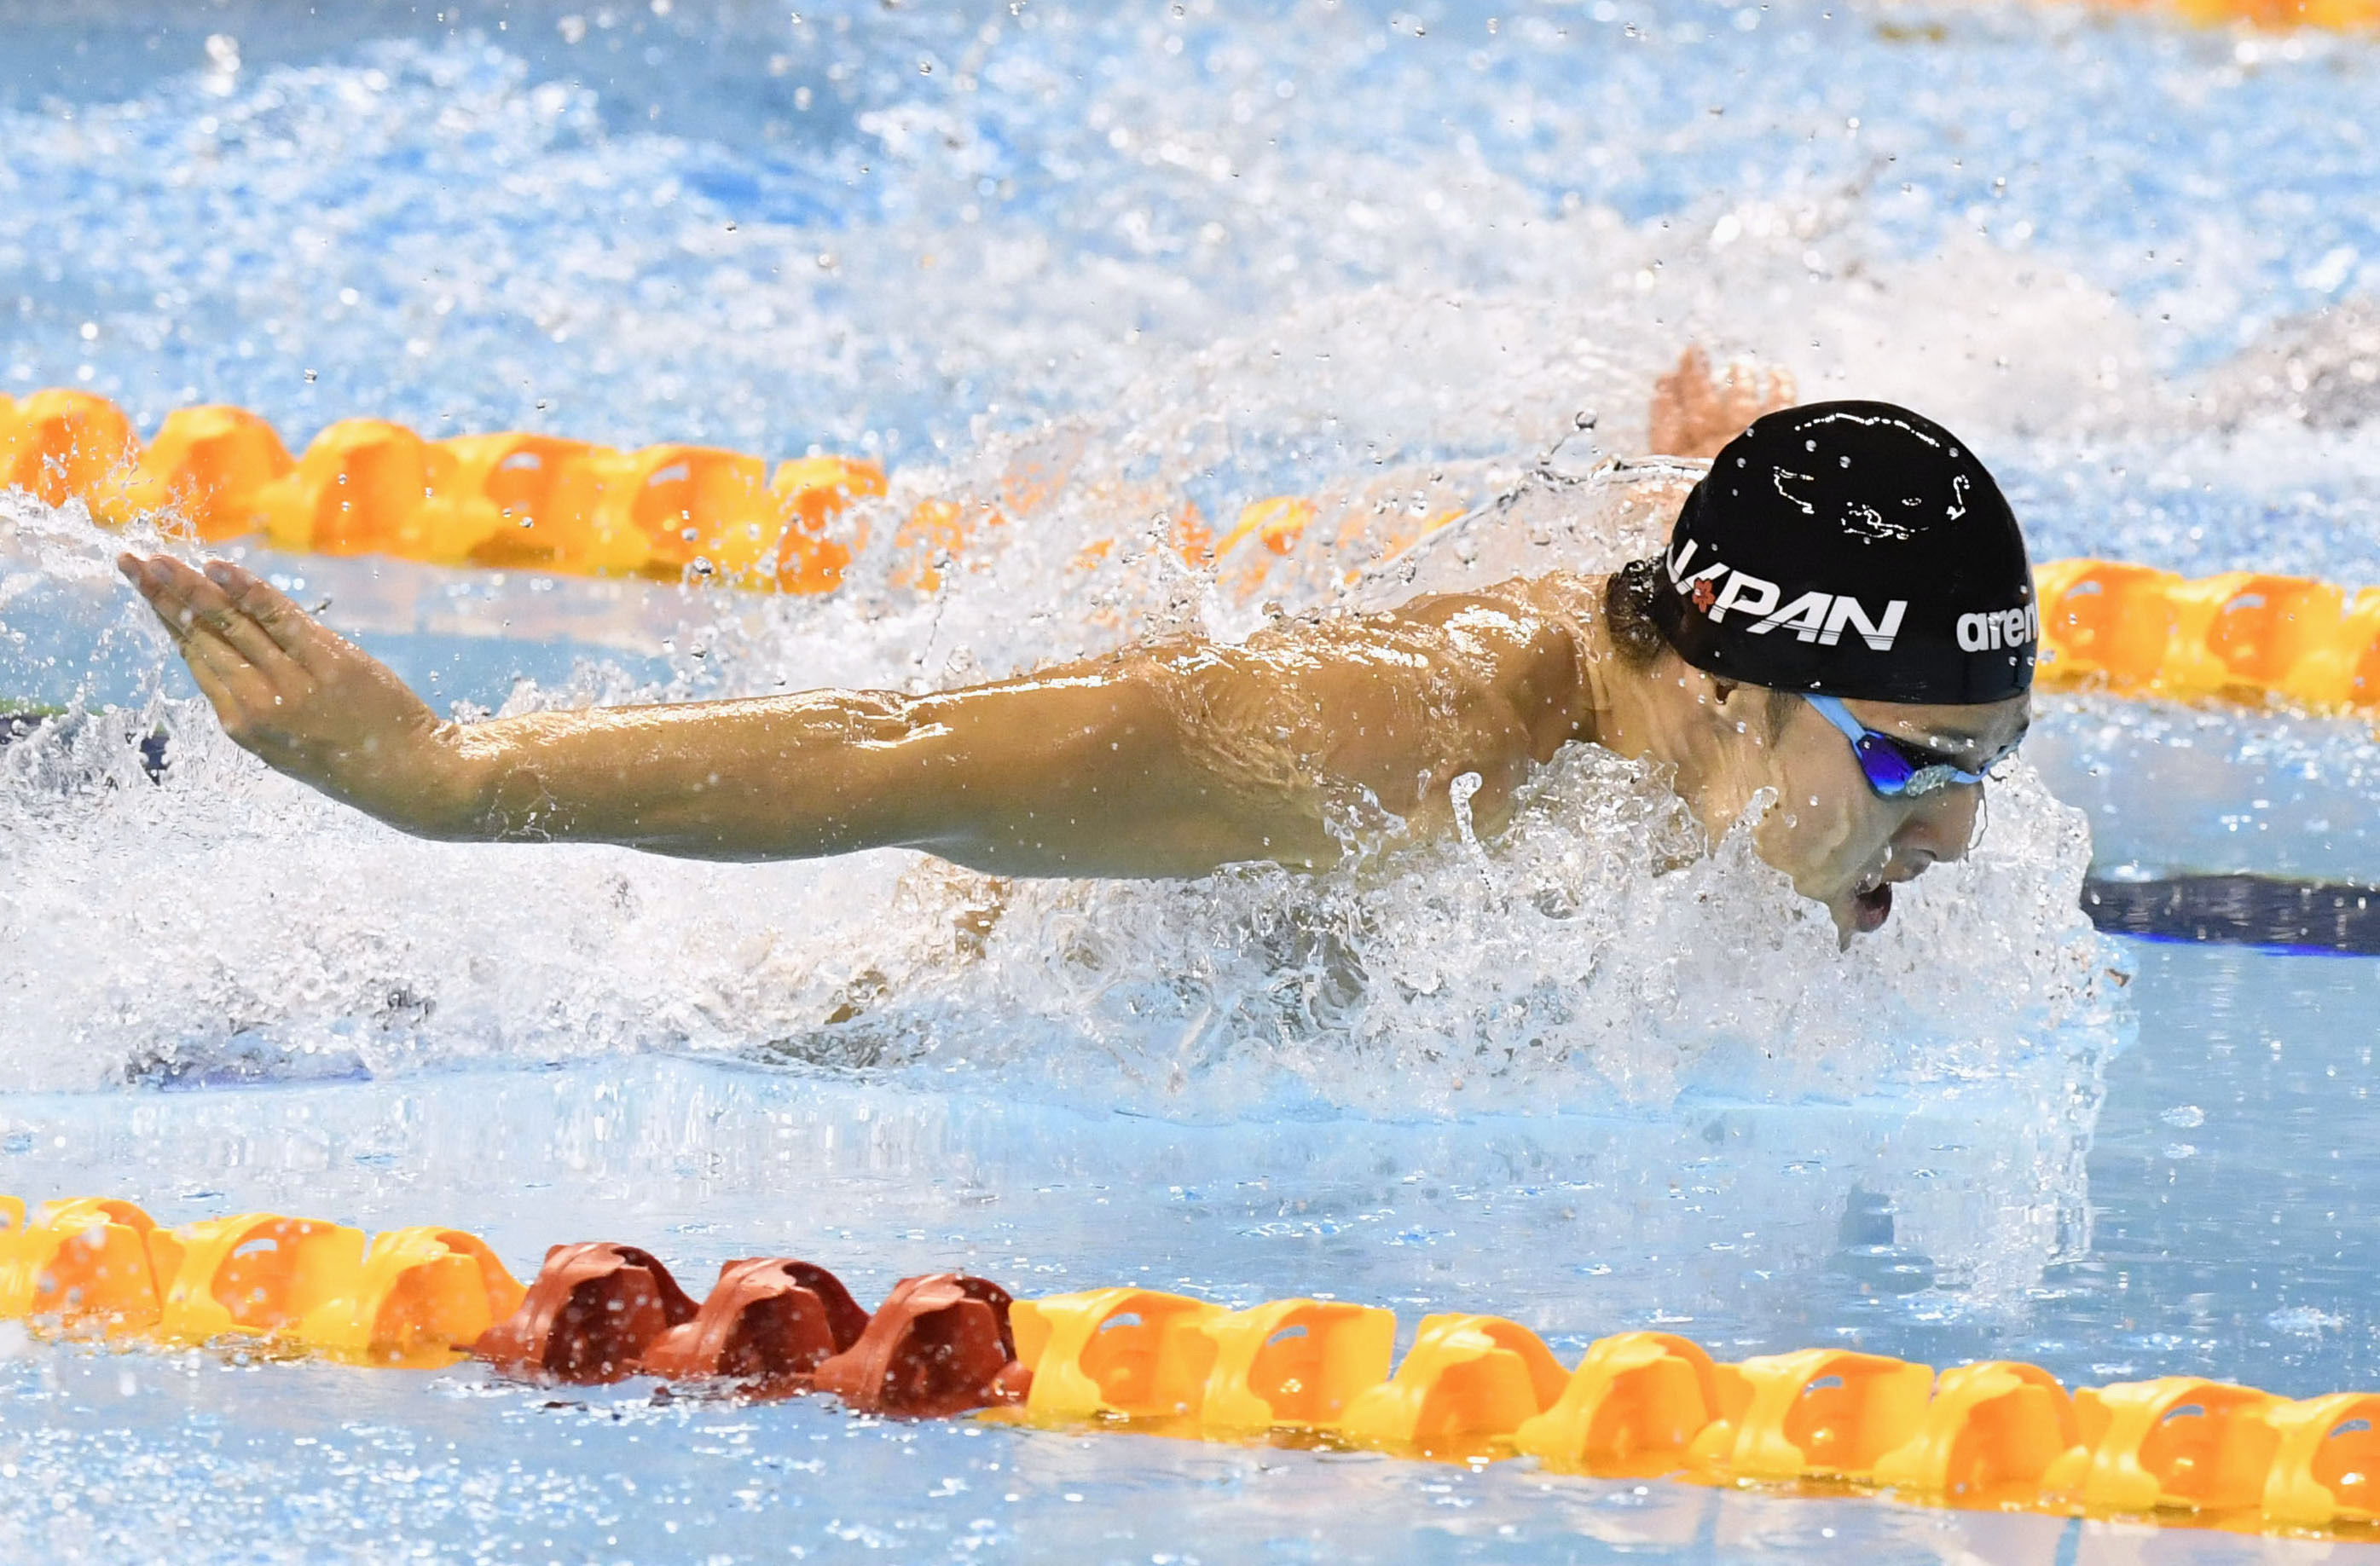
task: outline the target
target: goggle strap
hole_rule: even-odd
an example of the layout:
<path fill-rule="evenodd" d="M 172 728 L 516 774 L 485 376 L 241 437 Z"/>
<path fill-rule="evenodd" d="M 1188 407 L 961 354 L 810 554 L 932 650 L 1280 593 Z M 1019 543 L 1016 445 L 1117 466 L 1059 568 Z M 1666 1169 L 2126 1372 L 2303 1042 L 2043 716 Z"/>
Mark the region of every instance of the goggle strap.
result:
<path fill-rule="evenodd" d="M 1870 733 L 1848 710 L 1841 698 L 1828 695 L 1805 695 L 1805 700 L 1858 747 Z"/>

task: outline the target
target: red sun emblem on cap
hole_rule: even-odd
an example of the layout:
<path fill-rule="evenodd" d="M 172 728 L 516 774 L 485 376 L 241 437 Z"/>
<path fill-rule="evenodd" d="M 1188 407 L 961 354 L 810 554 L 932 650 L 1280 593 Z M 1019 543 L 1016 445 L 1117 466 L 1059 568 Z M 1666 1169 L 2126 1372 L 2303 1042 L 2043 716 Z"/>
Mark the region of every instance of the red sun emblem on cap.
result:
<path fill-rule="evenodd" d="M 1689 596 L 1697 609 L 1706 614 L 1710 612 L 1716 598 L 1716 589 L 1708 577 L 1694 582 Z"/>

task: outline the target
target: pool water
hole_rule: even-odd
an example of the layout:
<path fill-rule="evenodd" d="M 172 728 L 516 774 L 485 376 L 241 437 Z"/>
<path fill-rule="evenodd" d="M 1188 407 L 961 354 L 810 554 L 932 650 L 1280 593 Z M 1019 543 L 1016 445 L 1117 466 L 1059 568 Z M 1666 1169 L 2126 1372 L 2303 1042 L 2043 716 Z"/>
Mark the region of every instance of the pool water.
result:
<path fill-rule="evenodd" d="M 255 1204 L 365 1219 L 460 1212 L 510 1256 L 528 1258 L 552 1234 L 621 1234 L 692 1263 L 780 1248 L 830 1257 L 863 1298 L 913 1269 L 962 1263 L 1030 1292 L 1125 1281 L 1251 1302 L 1308 1288 L 1421 1310 L 1490 1302 L 1540 1329 L 1566 1357 L 1599 1330 L 1659 1323 L 1743 1352 L 1826 1341 L 1922 1357 L 2028 1357 L 2077 1382 L 2193 1372 L 2303 1390 L 2371 1383 L 2374 1118 L 2363 1043 L 2338 1026 L 2373 1004 L 2373 965 L 2156 946 L 2136 953 L 2143 1042 L 2112 1065 L 2089 1169 L 2095 1243 L 1999 1309 L 1973 1310 L 1953 1293 L 1879 1293 L 1868 1247 L 1844 1244 L 1837 1214 L 1767 1220 L 1762 1238 L 1809 1253 L 1796 1272 L 1759 1280 L 1730 1251 L 1586 1252 L 1562 1241 L 1589 1206 L 1643 1202 L 1645 1184 L 1695 1174 L 1707 1144 L 1572 1119 L 1521 1123 L 1185 1126 L 958 1095 L 889 1094 L 673 1059 L 538 1074 L 148 1096 L 29 1096 L 8 1107 L 19 1183 L 63 1190 L 103 1169 L 164 1219 Z M 649 1384 L 556 1393 L 499 1385 L 469 1370 L 434 1376 L 22 1347 L 6 1363 L 11 1550 L 120 1559 L 395 1557 L 407 1552 L 543 1560 L 940 1558 L 1596 1560 L 1624 1553 L 1691 1560 L 1860 1547 L 1892 1560 L 2316 1558 L 2328 1547 L 1742 1495 L 1279 1451 L 860 1420 L 809 1403 L 739 1408 L 652 1399 Z M 1597 1169 L 1620 1142 L 1637 1167 Z"/>
<path fill-rule="evenodd" d="M 1226 636 L 1331 595 L 1346 564 L 1303 553 L 1220 589 L 1172 564 L 1152 515 L 1187 495 L 1213 519 L 1264 493 L 1366 493 L 1391 506 L 1477 499 L 1592 416 L 1591 447 L 1635 450 L 1651 381 L 1690 340 L 1790 368 L 1805 391 L 1901 397 L 1960 429 L 2001 473 L 2041 558 L 2084 552 L 2199 573 L 2251 566 L 2380 582 L 2380 467 L 2373 457 L 2380 57 L 2362 38 L 2216 31 L 2061 8 L 1769 6 L 747 6 L 90 8 L 0 5 L 0 389 L 85 385 L 154 421 L 199 399 L 251 406 L 296 443 L 335 418 L 879 455 L 896 478 L 884 509 L 1057 469 L 1064 482 L 921 597 L 895 586 L 882 540 L 832 600 L 761 600 L 642 584 L 250 554 L 438 700 L 469 710 L 854 684 L 928 689 L 1183 625 Z M 230 748 L 106 567 L 114 541 L 19 496 L 0 497 L 0 694 L 74 710 L 0 751 L 0 1191 L 128 1196 L 166 1222 L 243 1209 L 474 1229 L 526 1273 L 549 1242 L 602 1236 L 650 1246 L 696 1286 L 733 1256 L 805 1255 L 873 1298 L 904 1273 L 963 1265 L 1027 1293 L 1134 1281 L 1243 1305 L 1294 1293 L 1512 1316 L 1569 1356 L 1602 1332 L 1660 1324 L 1729 1355 L 1835 1343 L 1933 1361 L 2022 1357 L 2080 1383 L 2196 1371 L 2301 1395 L 2376 1381 L 2372 961 L 2103 937 L 2077 907 L 2082 880 L 2238 871 L 2380 882 L 2371 730 L 2354 722 L 2054 698 L 1972 864 L 1936 874 L 1851 953 L 1737 844 L 1675 868 L 1646 855 L 1684 829 L 1656 783 L 1605 757 L 1566 756 L 1503 840 L 1415 854 L 1377 881 L 1236 872 L 1185 885 L 992 887 L 906 855 L 771 868 L 679 864 L 606 850 L 431 846 L 340 814 Z M 656 1397 L 650 1383 L 559 1395 L 487 1378 L 55 1346 L 0 1339 L 0 1554 L 91 1560 L 1163 1560 L 2313 1559 L 2362 1548 L 2146 1530 L 1104 1436 L 856 1420 L 817 1402 L 745 1408 Z"/>

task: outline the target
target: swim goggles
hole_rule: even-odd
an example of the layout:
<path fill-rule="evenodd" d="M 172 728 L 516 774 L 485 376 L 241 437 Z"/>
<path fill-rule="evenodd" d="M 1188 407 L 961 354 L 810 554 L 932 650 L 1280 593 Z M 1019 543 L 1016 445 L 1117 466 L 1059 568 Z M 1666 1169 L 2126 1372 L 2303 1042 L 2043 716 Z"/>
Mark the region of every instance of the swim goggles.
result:
<path fill-rule="evenodd" d="M 1840 698 L 1827 695 L 1805 695 L 1805 699 L 1849 740 L 1865 779 L 1876 794 L 1888 797 L 1925 795 L 1950 785 L 1977 785 L 1985 782 L 1989 769 L 2006 758 L 2006 751 L 1987 764 L 1985 771 L 1968 771 L 1947 762 L 1929 759 L 1936 753 L 1864 726 L 1851 713 Z"/>

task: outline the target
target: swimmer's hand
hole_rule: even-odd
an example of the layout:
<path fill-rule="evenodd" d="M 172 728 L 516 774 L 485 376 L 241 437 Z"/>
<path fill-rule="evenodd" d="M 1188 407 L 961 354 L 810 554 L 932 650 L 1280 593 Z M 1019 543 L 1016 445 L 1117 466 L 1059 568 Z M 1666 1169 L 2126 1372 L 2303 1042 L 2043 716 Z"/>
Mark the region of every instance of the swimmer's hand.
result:
<path fill-rule="evenodd" d="M 1698 345 L 1686 349 L 1674 370 L 1658 380 L 1649 408 L 1650 450 L 1664 455 L 1709 458 L 1761 415 L 1795 405 L 1797 395 L 1792 376 L 1782 369 L 1763 370 L 1744 362 L 1731 362 L 1716 374 L 1708 356 Z"/>
<path fill-rule="evenodd" d="M 445 723 L 386 666 L 319 624 L 257 575 L 228 562 L 210 562 L 202 572 L 171 557 L 125 554 L 116 563 L 155 612 L 231 739 L 276 770 L 404 830 L 426 835 L 463 835 L 466 795 L 451 723 Z"/>

